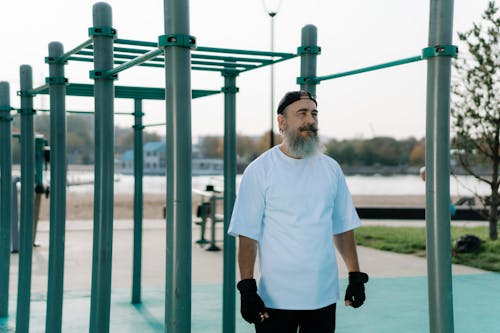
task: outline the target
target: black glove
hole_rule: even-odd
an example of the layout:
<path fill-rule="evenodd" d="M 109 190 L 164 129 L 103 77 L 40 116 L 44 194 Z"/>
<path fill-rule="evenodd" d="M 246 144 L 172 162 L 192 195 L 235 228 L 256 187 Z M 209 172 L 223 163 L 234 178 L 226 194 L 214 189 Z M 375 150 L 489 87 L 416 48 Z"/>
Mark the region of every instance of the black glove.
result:
<path fill-rule="evenodd" d="M 358 308 L 363 304 L 365 300 L 365 291 L 364 284 L 368 282 L 369 278 L 367 274 L 362 272 L 349 272 L 349 283 L 346 290 L 345 297 L 345 301 L 350 301 L 353 308 Z"/>
<path fill-rule="evenodd" d="M 249 323 L 258 323 L 262 321 L 262 316 L 266 311 L 265 304 L 257 293 L 257 287 L 255 279 L 244 279 L 237 283 L 237 288 L 240 292 L 241 298 L 241 307 L 240 309 L 242 317 Z"/>

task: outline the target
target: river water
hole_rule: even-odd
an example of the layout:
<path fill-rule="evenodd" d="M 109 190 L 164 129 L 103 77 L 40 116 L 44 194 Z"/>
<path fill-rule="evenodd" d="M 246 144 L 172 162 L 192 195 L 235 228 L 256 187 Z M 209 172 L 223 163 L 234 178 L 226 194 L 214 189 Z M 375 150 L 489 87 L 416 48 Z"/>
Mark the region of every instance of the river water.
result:
<path fill-rule="evenodd" d="M 425 195 L 425 183 L 416 175 L 402 175 L 382 176 L 378 175 L 370 176 L 346 176 L 349 188 L 353 195 Z M 489 193 L 489 189 L 484 183 L 480 183 L 472 177 L 468 176 L 450 176 L 450 194 L 453 196 L 468 196 L 472 195 L 473 191 L 480 194 L 485 194 Z M 143 193 L 160 194 L 166 192 L 166 180 L 165 176 L 144 176 L 143 181 Z M 192 184 L 193 188 L 202 190 L 207 185 L 214 185 L 216 189 L 223 190 L 223 176 L 195 176 L 192 180 Z M 134 179 L 132 175 L 125 175 L 117 174 L 115 178 L 115 185 L 114 189 L 115 193 L 129 193 L 133 192 L 134 184 Z M 92 181 L 93 173 L 87 172 L 70 172 L 68 174 L 68 183 L 84 183 L 88 181 Z M 93 191 L 93 184 L 85 184 L 79 185 L 69 186 L 68 191 L 83 193 Z M 237 183 L 238 185 L 241 176 L 237 176 Z"/>

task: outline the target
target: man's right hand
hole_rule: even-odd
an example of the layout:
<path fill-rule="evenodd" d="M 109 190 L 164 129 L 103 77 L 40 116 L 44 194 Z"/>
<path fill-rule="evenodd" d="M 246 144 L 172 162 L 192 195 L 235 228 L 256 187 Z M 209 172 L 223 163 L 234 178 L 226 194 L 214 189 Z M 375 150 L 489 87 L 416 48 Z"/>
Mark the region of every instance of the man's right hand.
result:
<path fill-rule="evenodd" d="M 268 317 L 264 303 L 260 297 L 257 293 L 257 287 L 255 279 L 244 279 L 237 283 L 237 288 L 240 292 L 241 300 L 241 308 L 240 308 L 242 317 L 249 323 L 259 323 Z"/>

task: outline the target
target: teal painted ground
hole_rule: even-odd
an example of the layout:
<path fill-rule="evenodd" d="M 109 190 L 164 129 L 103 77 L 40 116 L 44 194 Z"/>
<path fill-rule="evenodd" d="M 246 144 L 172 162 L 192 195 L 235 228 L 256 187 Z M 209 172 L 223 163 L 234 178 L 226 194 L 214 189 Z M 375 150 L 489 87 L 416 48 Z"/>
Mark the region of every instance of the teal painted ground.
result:
<path fill-rule="evenodd" d="M 427 281 L 425 277 L 413 277 L 409 278 L 372 278 L 367 286 L 367 301 L 363 307 L 355 309 L 338 306 L 336 332 L 379 333 L 395 332 L 420 333 L 428 331 L 427 294 Z M 455 333 L 484 333 L 500 332 L 500 303 L 498 299 L 500 292 L 500 274 L 489 273 L 474 275 L 461 275 L 453 277 Z M 129 303 L 129 291 L 114 290 L 112 294 L 110 332 L 133 333 L 163 332 L 164 314 L 164 290 L 143 290 L 143 304 L 135 307 Z M 193 285 L 192 308 L 192 333 L 221 333 L 222 289 L 220 285 Z M 67 292 L 64 299 L 63 332 L 88 332 L 90 300 L 89 292 Z M 36 333 L 45 331 L 45 295 L 34 295 L 31 306 L 30 332 Z M 11 301 L 11 317 L 7 319 L 0 319 L 0 332 L 14 332 L 15 316 L 15 302 Z M 252 327 L 237 316 L 237 333 L 253 332 Z M 341 282 L 343 290 L 346 281 Z"/>

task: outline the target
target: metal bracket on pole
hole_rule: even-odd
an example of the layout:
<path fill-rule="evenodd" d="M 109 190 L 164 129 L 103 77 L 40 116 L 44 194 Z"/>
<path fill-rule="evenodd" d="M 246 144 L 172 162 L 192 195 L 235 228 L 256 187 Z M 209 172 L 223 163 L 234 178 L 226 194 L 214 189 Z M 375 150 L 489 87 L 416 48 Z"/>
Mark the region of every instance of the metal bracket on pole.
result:
<path fill-rule="evenodd" d="M 107 71 L 103 70 L 93 70 L 89 71 L 89 77 L 92 79 L 109 79 L 114 80 L 118 79 L 118 74 L 108 75 L 110 76 L 105 76 L 105 75 Z"/>
<path fill-rule="evenodd" d="M 307 54 L 314 54 L 318 55 L 321 54 L 321 47 L 316 45 L 312 45 L 310 46 L 301 46 L 297 48 L 297 53 L 298 55 Z"/>
<path fill-rule="evenodd" d="M 222 87 L 221 90 L 221 92 L 226 93 L 237 93 L 239 92 L 239 88 L 237 87 Z"/>
<path fill-rule="evenodd" d="M 61 60 L 61 58 L 59 57 L 53 57 L 47 56 L 49 57 L 45 57 L 45 63 L 50 65 L 51 64 L 67 64 L 67 60 Z"/>
<path fill-rule="evenodd" d="M 296 82 L 296 83 L 300 85 L 307 84 L 314 84 L 316 85 L 320 83 L 322 81 L 315 77 L 297 77 Z"/>
<path fill-rule="evenodd" d="M 14 109 L 13 108 L 7 105 L 0 105 L 0 122 L 6 121 L 4 122 L 9 122 L 13 120 L 13 118 L 14 117 L 10 116 L 10 111 Z M 3 114 L 2 114 L 2 111 L 7 113 Z"/>
<path fill-rule="evenodd" d="M 225 68 L 222 72 L 221 70 L 221 76 L 226 77 L 234 77 L 238 76 L 240 72 L 238 70 L 234 69 L 229 69 Z M 226 67 L 229 64 L 225 64 Z"/>
<path fill-rule="evenodd" d="M 33 97 L 37 95 L 30 90 L 20 90 L 22 91 L 17 91 L 17 96 L 24 97 Z M 24 109 L 22 107 L 18 109 L 16 109 L 18 114 L 29 114 L 36 114 L 36 110 L 35 109 L 31 109 L 31 113 L 30 110 Z"/>
<path fill-rule="evenodd" d="M 135 111 L 131 114 L 135 117 L 142 117 L 146 114 L 140 111 Z M 136 124 L 132 125 L 132 128 L 141 130 L 145 128 L 146 126 L 145 127 L 142 123 L 140 124 Z"/>
<path fill-rule="evenodd" d="M 171 46 L 177 46 L 184 47 L 192 49 L 196 49 L 196 39 L 194 36 L 182 34 L 165 34 L 167 35 L 163 35 L 159 36 L 158 42 L 158 46 L 163 48 Z"/>
<path fill-rule="evenodd" d="M 422 59 L 427 59 L 432 57 L 445 56 L 449 56 L 455 58 L 457 57 L 458 53 L 458 47 L 454 45 L 437 45 L 435 46 L 427 47 L 422 50 Z"/>
<path fill-rule="evenodd" d="M 22 91 L 17 91 L 16 95 L 20 97 L 34 97 L 37 95 L 30 90 L 20 90 Z M 21 111 L 20 114 L 22 111 L 22 108 L 18 111 Z"/>
<path fill-rule="evenodd" d="M 45 82 L 47 83 L 45 84 L 56 85 L 67 85 L 68 83 L 68 79 L 64 77 L 46 77 Z"/>
<path fill-rule="evenodd" d="M 117 39 L 117 30 L 113 28 L 109 27 L 92 27 L 88 28 L 88 33 L 89 37 L 101 36 L 108 37 L 112 37 L 113 39 Z"/>

